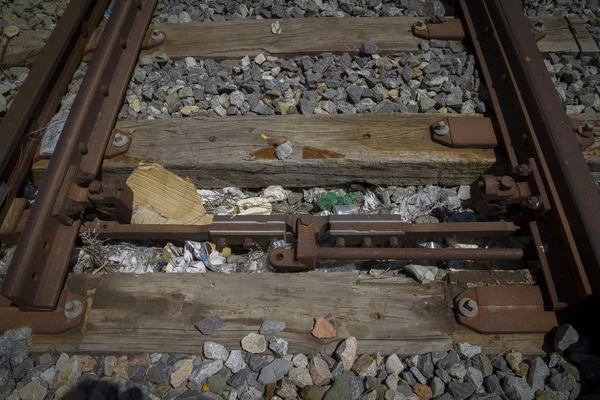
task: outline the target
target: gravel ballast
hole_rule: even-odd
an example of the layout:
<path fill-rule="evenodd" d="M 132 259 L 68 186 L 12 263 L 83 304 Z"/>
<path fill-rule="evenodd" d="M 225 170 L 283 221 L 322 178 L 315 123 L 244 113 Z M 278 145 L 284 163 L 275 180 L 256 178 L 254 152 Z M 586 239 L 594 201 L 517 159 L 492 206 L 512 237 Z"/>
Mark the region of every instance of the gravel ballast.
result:
<path fill-rule="evenodd" d="M 507 366 L 506 359 L 523 358 L 520 353 L 511 351 L 504 355 L 487 356 L 480 347 L 461 342 L 459 346 L 471 348 L 469 354 L 465 355 L 454 350 L 403 357 L 393 353 L 360 354 L 360 341 L 353 337 L 343 338 L 339 345 L 341 352 L 300 354 L 288 347 L 288 342 L 275 334 L 266 336 L 255 333 L 240 338 L 241 349 L 228 349 L 219 344 L 219 331 L 213 332 L 196 354 L 145 353 L 130 355 L 73 355 L 62 353 L 29 354 L 31 332 L 27 327 L 5 333 L 0 339 L 0 398 L 12 400 L 35 400 L 69 398 L 104 399 L 117 398 L 231 400 L 263 400 L 268 392 L 271 400 L 295 399 L 316 400 L 371 400 L 488 399 L 529 400 L 546 398 L 574 400 L 585 394 L 593 395 L 598 376 L 587 373 L 589 366 L 598 363 L 598 355 L 572 352 L 562 354 L 554 353 L 531 359 L 525 359 L 515 368 Z M 460 367 L 467 372 L 460 379 L 454 372 Z M 250 342 L 260 342 L 260 346 L 249 346 Z"/>

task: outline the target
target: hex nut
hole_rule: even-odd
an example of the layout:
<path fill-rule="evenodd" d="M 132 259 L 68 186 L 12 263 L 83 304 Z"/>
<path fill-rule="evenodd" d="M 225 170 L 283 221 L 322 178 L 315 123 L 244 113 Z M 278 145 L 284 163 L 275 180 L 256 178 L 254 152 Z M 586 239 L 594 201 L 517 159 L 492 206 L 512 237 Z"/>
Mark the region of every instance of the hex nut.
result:
<path fill-rule="evenodd" d="M 443 136 L 449 133 L 450 129 L 448 125 L 443 121 L 439 121 L 436 125 L 434 125 L 432 129 L 434 134 L 439 136 Z"/>
<path fill-rule="evenodd" d="M 64 309 L 64 313 L 67 319 L 73 319 L 79 317 L 83 311 L 83 303 L 79 300 L 74 300 L 66 303 Z"/>
<path fill-rule="evenodd" d="M 470 298 L 462 298 L 458 303 L 458 312 L 465 317 L 470 318 L 474 317 L 477 315 L 478 311 L 478 306 L 476 302 Z"/>

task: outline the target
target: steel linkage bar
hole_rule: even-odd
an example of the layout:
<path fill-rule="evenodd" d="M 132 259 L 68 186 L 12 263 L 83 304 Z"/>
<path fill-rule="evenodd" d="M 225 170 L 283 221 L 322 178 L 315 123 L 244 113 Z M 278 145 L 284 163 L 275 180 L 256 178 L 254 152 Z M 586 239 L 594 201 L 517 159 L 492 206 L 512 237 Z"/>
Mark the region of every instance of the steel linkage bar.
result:
<path fill-rule="evenodd" d="M 66 123 L 55 151 L 59 157 L 52 157 L 36 200 L 22 234 L 2 287 L 1 294 L 23 309 L 52 309 L 56 307 L 66 275 L 70 255 L 88 202 L 110 208 L 111 204 L 122 221 L 127 223 L 126 207 L 130 200 L 131 191 L 122 183 L 92 183 L 100 178 L 99 171 L 118 112 L 149 25 L 157 0 L 117 0 L 98 47 L 94 55 Z"/>
<path fill-rule="evenodd" d="M 494 196 L 510 196 L 520 182 L 527 183 L 528 197 L 517 198 L 534 241 L 538 257 L 541 264 L 552 308 L 558 310 L 577 303 L 593 293 L 587 275 L 594 278 L 596 288 L 600 271 L 600 198 L 565 111 L 543 62 L 532 32 L 518 0 L 459 0 L 463 24 L 473 43 L 491 99 L 502 140 L 514 172 L 515 182 L 511 178 L 495 181 L 484 180 L 473 190 L 485 198 L 489 189 L 495 192 Z"/>

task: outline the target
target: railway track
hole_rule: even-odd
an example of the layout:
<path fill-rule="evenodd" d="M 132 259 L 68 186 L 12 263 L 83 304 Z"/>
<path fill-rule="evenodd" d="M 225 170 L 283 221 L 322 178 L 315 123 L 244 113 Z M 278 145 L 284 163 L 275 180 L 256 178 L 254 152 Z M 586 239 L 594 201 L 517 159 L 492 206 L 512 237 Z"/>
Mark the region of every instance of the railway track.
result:
<path fill-rule="evenodd" d="M 546 333 L 565 320 L 580 325 L 579 318 L 597 307 L 600 287 L 600 198 L 593 178 L 595 150 L 592 131 L 586 126 L 594 117 L 568 117 L 542 60 L 542 52 L 598 52 L 597 44 L 569 19 L 527 20 L 518 1 L 456 1 L 457 16 L 435 24 L 419 18 L 351 18 L 281 20 L 282 34 L 273 34 L 270 20 L 150 25 L 157 0 L 116 1 L 109 21 L 101 31 L 95 30 L 109 1 L 72 1 L 46 43 L 0 128 L 0 167 L 2 183 L 1 241 L 18 245 L 2 286 L 1 330 L 26 324 L 42 335 L 80 329 L 87 312 L 69 320 L 64 312 L 75 304 L 91 306 L 87 291 L 103 290 L 91 279 L 68 275 L 69 258 L 80 231 L 95 230 L 101 239 L 190 240 L 209 241 L 243 251 L 257 244 L 267 250 L 274 241 L 284 240 L 293 246 L 270 250 L 269 261 L 276 270 L 289 273 L 314 270 L 320 260 L 524 260 L 540 266 L 544 280 L 542 286 L 485 286 L 449 294 L 458 323 L 483 334 Z M 266 53 L 272 56 L 313 55 L 329 52 L 357 54 L 362 43 L 376 40 L 380 55 L 417 50 L 421 40 L 461 40 L 476 56 L 493 110 L 484 116 L 418 115 L 407 117 L 398 114 L 247 116 L 233 118 L 137 121 L 116 121 L 138 59 L 161 51 L 176 60 L 188 57 L 229 60 Z M 204 176 L 210 169 L 226 182 L 255 188 L 276 183 L 299 187 L 346 184 L 357 180 L 380 184 L 472 184 L 471 195 L 479 212 L 505 216 L 507 221 L 409 224 L 394 216 L 325 216 L 216 217 L 211 225 L 130 225 L 134 194 L 124 181 L 140 161 L 150 160 L 187 175 L 190 161 L 173 155 L 191 146 L 191 157 L 203 157 L 189 174 L 196 183 L 216 184 Z M 51 159 L 39 160 L 39 145 L 26 134 L 46 127 L 54 115 L 82 59 L 89 59 L 87 71 Z M 413 239 L 499 237 L 526 236 L 533 242 L 529 248 L 439 249 L 408 247 Z M 275 146 L 292 138 L 299 148 L 320 150 L 293 161 L 276 161 L 273 155 Z M 16 193 L 30 170 L 40 191 L 32 207 Z M 270 290 L 286 285 L 287 275 L 274 275 L 266 285 Z M 322 32 L 320 40 L 306 42 L 304 32 Z M 464 302 L 479 306 L 475 315 L 464 311 Z M 111 340 L 95 338 L 99 349 L 107 349 Z M 443 309 L 445 295 L 438 291 L 434 302 Z M 328 301 L 319 289 L 311 292 L 320 303 Z M 308 284 L 317 285 L 317 275 L 302 275 Z M 108 285 L 118 293 L 118 277 L 110 277 Z M 108 312 L 116 306 L 109 301 L 97 307 Z M 127 136 L 127 145 L 121 146 L 115 135 Z M 267 144 L 254 130 L 275 139 Z M 51 336 L 40 339 L 55 346 L 57 340 Z M 227 159 L 222 149 L 234 143 Z M 144 285 L 155 285 L 154 278 L 145 277 Z M 256 294 L 250 290 L 239 295 L 246 299 Z M 449 340 L 442 340 L 431 348 L 444 347 Z M 151 341 L 140 344 L 139 350 L 154 345 Z M 227 286 L 226 277 L 214 279 Z M 259 151 L 264 157 L 249 157 Z"/>

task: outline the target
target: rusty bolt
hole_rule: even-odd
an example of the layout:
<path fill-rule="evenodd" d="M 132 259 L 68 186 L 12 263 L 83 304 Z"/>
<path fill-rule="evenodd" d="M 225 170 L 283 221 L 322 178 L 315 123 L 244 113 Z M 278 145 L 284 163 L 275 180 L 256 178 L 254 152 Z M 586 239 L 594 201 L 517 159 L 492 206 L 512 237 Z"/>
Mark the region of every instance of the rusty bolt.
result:
<path fill-rule="evenodd" d="M 253 244 L 253 242 L 251 238 L 246 237 L 246 238 L 243 239 L 242 247 L 246 250 L 250 250 L 252 248 Z"/>
<path fill-rule="evenodd" d="M 78 149 L 80 153 L 80 154 L 85 155 L 88 153 L 88 149 L 87 144 L 88 143 L 80 142 L 78 144 Z"/>
<path fill-rule="evenodd" d="M 67 216 L 72 217 L 78 216 L 82 215 L 85 211 L 85 205 L 81 203 L 70 202 L 65 205 L 64 212 Z"/>
<path fill-rule="evenodd" d="M 450 131 L 449 126 L 444 122 L 446 121 L 439 121 L 433 128 L 433 133 L 439 136 L 443 136 L 449 133 Z"/>
<path fill-rule="evenodd" d="M 83 303 L 79 300 L 72 300 L 74 301 L 70 301 L 65 304 L 64 313 L 67 319 L 72 319 L 79 317 L 83 311 Z"/>
<path fill-rule="evenodd" d="M 87 172 L 86 172 L 81 171 L 77 173 L 76 178 L 76 184 L 80 186 L 81 187 L 88 187 L 91 182 L 95 180 L 95 175 Z"/>
<path fill-rule="evenodd" d="M 103 186 L 101 181 L 96 181 L 98 180 L 91 182 L 88 187 L 90 194 L 94 195 L 98 195 L 103 193 Z"/>
<path fill-rule="evenodd" d="M 224 238 L 222 237 L 218 239 L 216 243 L 216 249 L 218 252 L 222 252 L 225 247 L 227 247 L 227 240 Z"/>
<path fill-rule="evenodd" d="M 542 32 L 546 30 L 545 26 L 541 20 L 539 20 L 535 22 L 533 26 L 533 30 L 540 32 Z"/>
<path fill-rule="evenodd" d="M 420 20 L 413 25 L 413 26 L 416 31 L 424 31 L 427 29 L 427 25 L 425 21 L 424 20 Z"/>
<path fill-rule="evenodd" d="M 590 138 L 594 136 L 593 132 L 594 126 L 593 124 L 589 123 L 586 124 L 577 128 L 577 133 L 581 136 L 585 138 Z"/>
<path fill-rule="evenodd" d="M 397 248 L 399 247 L 399 243 L 398 238 L 394 237 L 391 237 L 389 240 L 389 246 L 392 248 Z"/>
<path fill-rule="evenodd" d="M 362 247 L 368 248 L 372 248 L 372 239 L 368 237 L 366 237 L 362 239 Z"/>
<path fill-rule="evenodd" d="M 458 312 L 465 317 L 470 318 L 474 317 L 477 315 L 478 311 L 478 307 L 477 303 L 473 300 L 469 298 L 463 298 L 459 301 L 458 306 Z"/>
<path fill-rule="evenodd" d="M 117 132 L 114 137 L 113 144 L 113 146 L 118 147 L 122 147 L 128 144 L 129 140 L 129 137 L 126 135 Z"/>
<path fill-rule="evenodd" d="M 539 209 L 541 206 L 541 202 L 539 197 L 537 196 L 530 196 L 521 200 L 521 207 L 525 208 L 526 209 L 534 211 Z"/>
<path fill-rule="evenodd" d="M 345 239 L 341 237 L 337 237 L 335 241 L 335 247 L 342 248 L 346 247 L 345 246 Z"/>
<path fill-rule="evenodd" d="M 499 182 L 501 189 L 506 190 L 513 188 L 515 183 L 513 178 L 509 176 L 505 175 L 500 178 Z"/>
<path fill-rule="evenodd" d="M 162 42 L 165 38 L 165 34 L 162 32 L 158 30 L 154 29 L 151 34 L 151 37 L 152 41 L 158 42 Z"/>
<path fill-rule="evenodd" d="M 532 172 L 531 165 L 527 164 L 521 164 L 514 168 L 513 173 L 519 177 L 525 178 L 526 177 L 530 176 Z"/>

